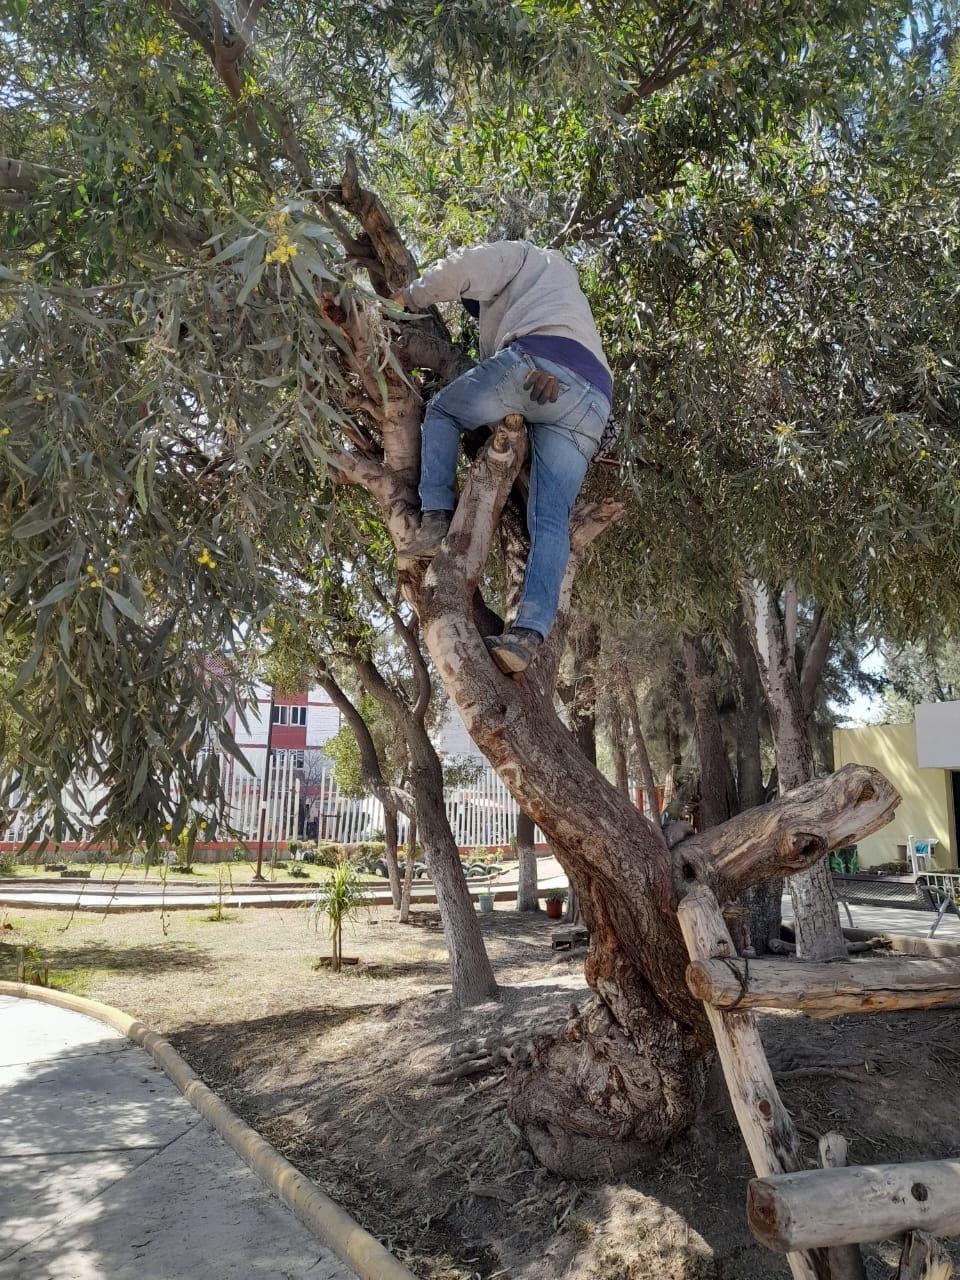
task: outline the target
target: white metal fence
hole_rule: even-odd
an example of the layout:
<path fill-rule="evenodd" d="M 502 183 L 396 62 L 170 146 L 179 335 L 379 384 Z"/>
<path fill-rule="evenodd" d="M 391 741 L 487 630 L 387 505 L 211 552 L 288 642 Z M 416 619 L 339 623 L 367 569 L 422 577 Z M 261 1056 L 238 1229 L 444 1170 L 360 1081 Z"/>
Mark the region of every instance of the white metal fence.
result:
<path fill-rule="evenodd" d="M 318 752 L 289 750 L 278 750 L 273 753 L 265 797 L 262 778 L 250 775 L 232 760 L 224 759 L 222 778 L 227 799 L 226 828 L 216 833 L 219 840 L 257 841 L 260 834 L 261 808 L 264 802 L 263 835 L 268 844 L 304 838 L 353 843 L 383 838 L 384 816 L 381 803 L 372 795 L 353 797 L 339 792 L 329 761 Z M 491 766 L 485 765 L 474 779 L 447 791 L 446 809 L 456 844 L 463 848 L 508 846 L 516 833 L 520 808 Z M 22 812 L 0 837 L 2 841 L 20 842 L 31 828 L 31 816 Z M 401 814 L 399 822 L 401 841 L 408 837 L 408 822 Z M 535 842 L 544 843 L 543 834 L 536 828 Z"/>

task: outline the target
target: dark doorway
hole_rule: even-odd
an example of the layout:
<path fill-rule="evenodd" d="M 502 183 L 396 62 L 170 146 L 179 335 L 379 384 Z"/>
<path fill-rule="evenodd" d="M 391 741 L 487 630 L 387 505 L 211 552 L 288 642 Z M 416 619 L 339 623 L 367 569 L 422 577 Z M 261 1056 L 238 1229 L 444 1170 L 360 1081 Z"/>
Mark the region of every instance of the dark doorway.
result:
<path fill-rule="evenodd" d="M 960 865 L 960 771 L 951 771 L 953 810 L 952 845 L 953 863 L 954 867 Z"/>

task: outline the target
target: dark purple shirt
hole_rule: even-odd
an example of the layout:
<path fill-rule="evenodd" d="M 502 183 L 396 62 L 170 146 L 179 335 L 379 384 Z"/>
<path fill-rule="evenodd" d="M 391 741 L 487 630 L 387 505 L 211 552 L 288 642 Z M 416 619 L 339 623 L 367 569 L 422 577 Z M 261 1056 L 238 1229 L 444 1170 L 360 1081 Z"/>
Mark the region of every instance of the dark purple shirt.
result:
<path fill-rule="evenodd" d="M 510 345 L 526 352 L 534 358 L 538 357 L 566 367 L 600 391 L 606 398 L 608 403 L 612 402 L 612 379 L 610 374 L 592 352 L 575 340 L 560 336 L 530 334 L 515 339 Z"/>

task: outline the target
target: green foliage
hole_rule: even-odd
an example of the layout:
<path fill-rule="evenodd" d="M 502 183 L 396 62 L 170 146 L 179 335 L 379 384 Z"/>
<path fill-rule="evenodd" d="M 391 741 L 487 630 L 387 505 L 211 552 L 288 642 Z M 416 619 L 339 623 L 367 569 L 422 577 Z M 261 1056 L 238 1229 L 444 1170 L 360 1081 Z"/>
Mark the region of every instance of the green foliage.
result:
<path fill-rule="evenodd" d="M 895 626 L 929 613 L 945 574 L 958 554 L 956 261 L 957 239 L 956 93 L 944 56 L 951 7 L 822 0 L 749 4 L 571 6 L 534 3 L 284 5 L 243 55 L 232 97 L 196 38 L 158 5 L 106 1 L 69 12 L 17 4 L 0 21 L 5 153 L 25 160 L 0 209 L 5 264 L 0 271 L 0 574 L 4 584 L 3 783 L 62 839 L 83 833 L 156 848 L 167 824 L 175 840 L 221 802 L 218 752 L 238 755 L 226 712 L 245 703 L 265 645 L 263 624 L 310 611 L 310 629 L 351 627 L 364 648 L 382 643 L 349 572 L 370 551 L 382 574 L 391 571 L 381 528 L 364 497 L 334 492 L 327 463 L 357 425 L 357 376 L 342 369 L 331 314 L 366 314 L 371 289 L 345 255 L 314 191 L 339 174 L 345 142 L 353 142 L 424 259 L 457 240 L 523 230 L 544 241 L 566 232 L 613 355 L 628 428 L 623 479 L 633 490 L 630 517 L 596 555 L 621 566 L 616 589 L 676 613 L 723 613 L 742 565 L 795 577 L 834 613 L 853 608 Z M 376 389 L 392 361 L 389 323 L 372 307 L 364 373 Z M 88 776 L 103 789 L 95 812 L 78 822 L 65 801 L 73 780 Z"/>

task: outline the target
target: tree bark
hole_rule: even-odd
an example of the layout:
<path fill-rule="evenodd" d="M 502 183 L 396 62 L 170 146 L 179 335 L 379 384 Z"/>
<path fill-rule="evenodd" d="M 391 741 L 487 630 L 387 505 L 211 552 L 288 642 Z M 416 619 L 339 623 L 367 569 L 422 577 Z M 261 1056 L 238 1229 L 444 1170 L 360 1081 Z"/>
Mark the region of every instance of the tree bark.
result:
<path fill-rule="evenodd" d="M 731 639 L 735 665 L 735 687 L 737 706 L 737 788 L 739 808 L 742 812 L 765 802 L 760 745 L 760 731 L 763 693 L 757 664 L 742 610 L 738 609 L 731 623 Z M 743 899 L 748 937 L 757 956 L 768 953 L 770 940 L 779 938 L 781 921 L 782 880 L 774 879 L 756 886 L 745 894 Z"/>
<path fill-rule="evenodd" d="M 517 821 L 518 881 L 517 911 L 528 912 L 539 910 L 538 893 L 538 873 L 536 852 L 534 847 L 535 823 L 521 810 Z"/>
<path fill-rule="evenodd" d="M 812 749 L 803 703 L 796 654 L 787 644 L 787 626 L 771 590 L 762 582 L 755 580 L 743 586 L 742 595 L 744 608 L 751 625 L 750 634 L 769 709 L 781 794 L 809 780 L 814 774 Z M 789 886 L 794 912 L 798 958 L 820 960 L 845 958 L 846 951 L 833 889 L 828 859 L 824 858 L 806 872 L 791 878 Z"/>
<path fill-rule="evenodd" d="M 411 725 L 407 735 L 411 766 L 411 783 L 417 809 L 417 828 L 424 846 L 426 862 L 435 888 L 449 956 L 454 1001 L 463 1008 L 498 997 L 498 987 L 485 948 L 479 923 L 446 812 L 441 763 L 425 730 Z"/>
<path fill-rule="evenodd" d="M 400 910 L 402 892 L 400 880 L 397 851 L 398 843 L 398 812 L 396 806 L 384 804 L 385 859 L 387 866 L 393 906 L 395 910 Z"/>
<path fill-rule="evenodd" d="M 655 779 L 647 746 L 643 732 L 635 687 L 626 675 L 622 682 L 625 710 L 632 737 L 638 768 L 646 799 L 646 805 L 652 819 L 657 824 L 660 820 L 660 809 Z"/>
<path fill-rule="evenodd" d="M 414 864 L 416 856 L 417 840 L 417 824 L 415 816 L 409 821 L 407 844 L 407 851 L 401 895 L 401 901 L 399 919 L 400 923 L 408 924 L 410 920 L 410 915 L 412 892 L 414 881 Z"/>
<path fill-rule="evenodd" d="M 732 802 L 732 777 L 713 686 L 713 672 L 701 636 L 685 634 L 681 640 L 694 716 L 700 767 L 700 790 L 699 827 L 706 829 L 724 822 L 735 812 L 736 806 Z"/>

